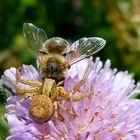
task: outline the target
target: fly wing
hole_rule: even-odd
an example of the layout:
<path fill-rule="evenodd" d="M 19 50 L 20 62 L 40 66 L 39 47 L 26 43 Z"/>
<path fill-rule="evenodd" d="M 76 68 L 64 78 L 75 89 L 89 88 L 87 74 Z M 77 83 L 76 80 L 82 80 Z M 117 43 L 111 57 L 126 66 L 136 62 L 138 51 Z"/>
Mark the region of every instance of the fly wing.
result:
<path fill-rule="evenodd" d="M 24 36 L 25 36 L 27 40 L 28 46 L 29 47 L 33 50 L 36 55 L 37 55 L 39 51 L 42 47 L 42 44 L 47 40 L 47 36 L 44 30 L 40 28 L 38 28 L 34 25 L 31 23 L 24 23 L 23 26 L 23 30 Z"/>
<path fill-rule="evenodd" d="M 96 53 L 100 50 L 105 46 L 106 42 L 103 38 L 97 37 L 88 37 L 90 38 L 83 37 L 85 38 L 82 38 L 76 41 L 72 44 L 68 53 L 67 52 L 67 56 L 66 56 L 71 65 L 77 63 L 79 61 L 89 57 Z"/>

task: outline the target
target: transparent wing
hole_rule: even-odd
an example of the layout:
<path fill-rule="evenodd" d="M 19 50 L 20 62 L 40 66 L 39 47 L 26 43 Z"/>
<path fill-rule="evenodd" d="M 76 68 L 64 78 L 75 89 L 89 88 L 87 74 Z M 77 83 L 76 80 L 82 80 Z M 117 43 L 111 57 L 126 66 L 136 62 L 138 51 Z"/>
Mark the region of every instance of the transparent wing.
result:
<path fill-rule="evenodd" d="M 105 46 L 106 42 L 103 38 L 97 37 L 91 37 L 87 38 L 86 37 L 82 38 L 74 42 L 71 46 L 69 52 L 68 51 L 66 58 L 67 56 L 67 58 L 70 62 L 72 64 L 77 62 L 83 59 L 91 56 L 96 53 L 100 50 Z"/>
<path fill-rule="evenodd" d="M 25 37 L 26 37 L 29 47 L 34 51 L 35 51 L 35 54 L 37 54 L 39 50 L 40 49 L 41 49 L 43 43 L 47 40 L 47 36 L 44 30 L 40 28 L 38 28 L 34 25 L 31 23 L 24 23 L 23 26 L 23 32 Z"/>

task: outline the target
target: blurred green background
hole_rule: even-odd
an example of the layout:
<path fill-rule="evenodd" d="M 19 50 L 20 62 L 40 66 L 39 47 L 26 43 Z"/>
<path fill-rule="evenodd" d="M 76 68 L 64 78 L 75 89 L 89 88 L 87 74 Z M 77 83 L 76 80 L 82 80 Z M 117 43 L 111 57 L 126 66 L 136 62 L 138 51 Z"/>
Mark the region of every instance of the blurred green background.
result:
<path fill-rule="evenodd" d="M 104 38 L 107 42 L 106 47 L 99 52 L 96 56 L 100 56 L 103 61 L 109 58 L 112 62 L 112 67 L 116 67 L 120 70 L 127 70 L 131 73 L 134 73 L 134 77 L 137 82 L 140 78 L 140 67 L 139 63 L 140 55 L 140 1 L 138 0 L 97 0 L 38 0 L 16 0 L 12 1 L 8 0 L 1 0 L 0 5 L 0 74 L 2 75 L 3 71 L 8 68 L 13 66 L 18 68 L 22 63 L 29 64 L 35 64 L 35 60 L 33 54 L 29 48 L 27 48 L 26 42 L 22 30 L 22 26 L 24 22 L 30 22 L 34 24 L 38 27 L 42 28 L 46 31 L 49 38 L 55 36 L 59 36 L 72 41 L 76 40 L 82 37 L 97 36 Z M 6 97 L 3 93 L 0 96 L 0 140 L 4 140 L 8 133 L 8 128 L 4 120 L 4 116 Z"/>

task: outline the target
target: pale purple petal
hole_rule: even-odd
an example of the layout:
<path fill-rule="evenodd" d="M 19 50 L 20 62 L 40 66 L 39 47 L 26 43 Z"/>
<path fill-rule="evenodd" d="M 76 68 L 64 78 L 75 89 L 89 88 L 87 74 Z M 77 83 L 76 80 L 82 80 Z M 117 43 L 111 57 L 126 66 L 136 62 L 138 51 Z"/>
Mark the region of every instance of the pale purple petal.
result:
<path fill-rule="evenodd" d="M 86 78 L 85 82 L 75 94 L 70 97 L 72 99 L 82 94 L 86 94 L 91 91 L 93 95 L 89 98 L 87 98 L 77 102 L 70 102 L 63 100 L 61 102 L 66 108 L 72 109 L 76 112 L 78 116 L 74 118 L 70 113 L 64 111 L 59 109 L 59 114 L 63 115 L 64 121 L 52 117 L 49 121 L 41 123 L 35 121 L 29 114 L 28 107 L 31 101 L 31 99 L 26 100 L 22 105 L 18 105 L 15 111 L 7 112 L 5 116 L 10 127 L 11 136 L 8 137 L 7 140 L 26 140 L 30 139 L 35 140 L 91 140 L 95 139 L 98 140 L 140 140 L 140 100 L 128 98 L 132 95 L 140 91 L 138 85 L 136 87 L 133 77 L 126 72 L 117 72 L 117 69 L 112 69 L 110 60 L 107 60 L 104 65 L 98 57 L 93 64 L 91 59 L 82 60 L 80 63 L 74 64 L 66 74 L 65 82 L 64 87 L 67 92 L 71 91 L 75 84 L 79 82 L 88 67 L 88 75 Z M 22 78 L 30 80 L 38 81 L 42 82 L 40 75 L 34 67 L 30 65 L 23 65 L 21 71 Z M 28 88 L 29 86 L 20 83 L 16 81 L 15 68 L 11 68 L 3 73 L 8 76 L 12 80 L 21 86 L 21 87 Z M 9 110 L 11 106 L 18 103 L 22 96 L 12 96 L 7 99 L 7 110 Z M 8 83 L 3 80 L 4 83 L 13 90 L 15 90 Z"/>

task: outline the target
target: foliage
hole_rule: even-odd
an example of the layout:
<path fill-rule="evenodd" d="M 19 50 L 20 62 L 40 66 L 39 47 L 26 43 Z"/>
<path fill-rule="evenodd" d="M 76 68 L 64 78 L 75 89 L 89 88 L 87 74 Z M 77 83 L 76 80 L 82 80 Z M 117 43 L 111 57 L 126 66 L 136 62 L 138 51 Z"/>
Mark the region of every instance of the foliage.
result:
<path fill-rule="evenodd" d="M 5 103 L 4 102 L 6 99 L 7 98 L 12 95 L 12 94 L 11 90 L 7 88 L 7 87 L 3 85 L 2 81 L 0 79 L 0 140 L 5 138 L 8 134 L 8 127 L 4 117 L 5 109 Z"/>

